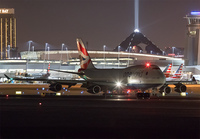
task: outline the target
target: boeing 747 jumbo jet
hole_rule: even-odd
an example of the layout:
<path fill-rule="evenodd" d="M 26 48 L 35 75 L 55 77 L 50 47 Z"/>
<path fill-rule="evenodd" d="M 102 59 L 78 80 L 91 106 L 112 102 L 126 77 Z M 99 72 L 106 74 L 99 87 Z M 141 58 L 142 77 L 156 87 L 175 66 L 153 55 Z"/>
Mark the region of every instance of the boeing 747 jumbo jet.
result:
<path fill-rule="evenodd" d="M 147 98 L 151 95 L 148 93 L 144 93 L 144 91 L 151 88 L 155 88 L 163 86 L 165 83 L 165 76 L 158 66 L 156 65 L 150 65 L 149 63 L 145 65 L 138 65 L 129 67 L 122 69 L 99 69 L 95 68 L 87 51 L 81 39 L 77 39 L 77 44 L 80 60 L 80 66 L 81 68 L 77 71 L 79 72 L 69 72 L 65 71 L 55 70 L 54 71 L 76 74 L 85 80 L 58 80 L 48 79 L 44 80 L 40 79 L 35 79 L 41 81 L 46 81 L 51 84 L 50 85 L 50 90 L 58 92 L 62 89 L 62 84 L 69 85 L 69 87 L 78 83 L 82 83 L 82 87 L 87 88 L 87 92 L 90 93 L 94 94 L 98 93 L 102 91 L 106 93 L 108 92 L 106 91 L 112 91 L 116 89 L 118 90 L 123 89 L 140 90 L 140 92 L 136 94 L 139 97 L 143 96 L 143 98 Z M 27 80 L 25 79 L 13 78 L 13 80 Z M 162 91 L 165 91 L 165 87 L 163 87 Z M 6 74 L 7 78 L 9 78 Z"/>

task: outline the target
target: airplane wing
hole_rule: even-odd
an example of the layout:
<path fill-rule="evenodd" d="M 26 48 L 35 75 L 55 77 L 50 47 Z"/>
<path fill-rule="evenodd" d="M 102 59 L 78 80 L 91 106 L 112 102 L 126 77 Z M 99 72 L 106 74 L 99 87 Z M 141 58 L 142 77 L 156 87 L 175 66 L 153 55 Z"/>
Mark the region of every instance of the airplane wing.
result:
<path fill-rule="evenodd" d="M 49 70 L 60 72 L 67 73 L 80 75 L 84 75 L 84 73 L 80 72 L 74 72 L 64 71 L 52 69 Z"/>
<path fill-rule="evenodd" d="M 86 83 L 86 81 L 84 80 L 68 80 L 54 79 L 40 78 L 26 78 L 12 77 L 7 76 L 9 75 L 4 74 L 5 77 L 10 80 L 14 80 L 25 81 L 43 81 L 51 84 L 54 83 L 59 83 L 65 85 L 76 85 L 78 83 Z"/>
<path fill-rule="evenodd" d="M 113 86 L 117 84 L 113 82 L 102 81 L 88 80 L 68 80 L 56 79 L 38 78 L 30 78 L 24 77 L 26 78 L 14 77 L 9 77 L 8 75 L 4 74 L 5 77 L 10 80 L 11 80 L 28 81 L 26 82 L 31 81 L 29 82 L 34 81 L 42 81 L 46 82 L 50 84 L 57 83 L 64 85 L 75 85 L 79 83 L 83 84 L 86 83 L 84 84 L 91 82 L 92 82 L 92 84 L 104 85 L 108 85 Z"/>
<path fill-rule="evenodd" d="M 167 84 L 176 84 L 180 83 L 191 84 L 197 84 L 196 80 L 193 76 L 192 80 L 188 80 L 187 82 L 187 80 L 183 80 L 171 81 L 166 81 Z"/>

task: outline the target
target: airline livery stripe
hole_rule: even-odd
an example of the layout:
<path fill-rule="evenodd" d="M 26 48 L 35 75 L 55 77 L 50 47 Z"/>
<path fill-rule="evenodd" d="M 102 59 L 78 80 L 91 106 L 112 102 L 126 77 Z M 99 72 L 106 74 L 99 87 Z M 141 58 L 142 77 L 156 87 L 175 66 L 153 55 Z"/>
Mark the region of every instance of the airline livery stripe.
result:
<path fill-rule="evenodd" d="M 86 56 L 88 56 L 88 54 L 86 50 L 80 43 L 79 41 L 78 44 L 79 48 L 78 46 L 79 50 L 80 51 Z"/>

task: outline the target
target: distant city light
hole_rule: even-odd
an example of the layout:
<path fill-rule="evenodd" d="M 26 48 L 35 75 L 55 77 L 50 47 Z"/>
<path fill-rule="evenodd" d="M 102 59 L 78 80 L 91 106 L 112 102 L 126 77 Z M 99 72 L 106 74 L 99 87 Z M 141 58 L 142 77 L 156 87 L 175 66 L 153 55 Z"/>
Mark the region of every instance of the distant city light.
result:
<path fill-rule="evenodd" d="M 200 11 L 193 11 L 192 10 L 191 15 L 200 15 Z"/>

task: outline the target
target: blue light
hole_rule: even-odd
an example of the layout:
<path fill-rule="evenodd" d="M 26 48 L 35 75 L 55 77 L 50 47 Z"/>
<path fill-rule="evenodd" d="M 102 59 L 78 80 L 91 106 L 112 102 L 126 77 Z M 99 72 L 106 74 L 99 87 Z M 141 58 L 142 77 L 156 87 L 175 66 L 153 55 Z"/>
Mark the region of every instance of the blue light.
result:
<path fill-rule="evenodd" d="M 81 93 L 82 95 L 84 91 L 81 91 Z"/>
<path fill-rule="evenodd" d="M 39 91 L 38 94 L 40 94 Z"/>
<path fill-rule="evenodd" d="M 65 86 L 63 89 L 65 90 Z"/>
<path fill-rule="evenodd" d="M 69 91 L 67 89 L 64 91 Z"/>
<path fill-rule="evenodd" d="M 191 15 L 200 15 L 200 11 L 193 11 L 192 10 Z"/>
<path fill-rule="evenodd" d="M 45 88 L 42 88 L 43 91 Z"/>

